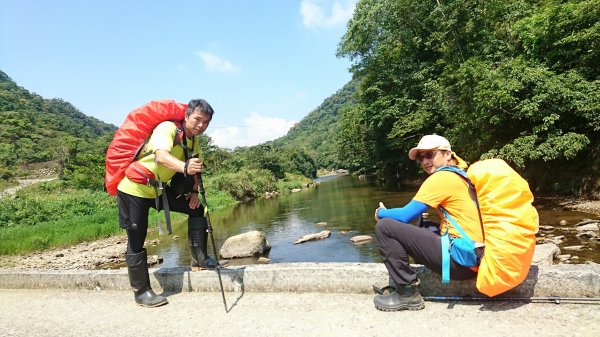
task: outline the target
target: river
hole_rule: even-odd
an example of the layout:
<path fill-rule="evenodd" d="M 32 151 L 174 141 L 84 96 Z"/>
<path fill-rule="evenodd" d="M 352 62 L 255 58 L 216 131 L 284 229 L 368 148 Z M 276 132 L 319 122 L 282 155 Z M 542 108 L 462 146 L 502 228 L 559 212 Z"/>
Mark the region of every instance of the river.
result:
<path fill-rule="evenodd" d="M 267 257 L 274 263 L 289 262 L 380 262 L 379 253 L 374 240 L 361 245 L 354 244 L 349 240 L 355 235 L 368 235 L 374 237 L 374 211 L 380 201 L 389 208 L 402 206 L 414 196 L 415 190 L 399 191 L 396 186 L 387 187 L 372 181 L 350 176 L 316 178 L 314 187 L 268 199 L 259 199 L 239 204 L 234 208 L 210 213 L 217 247 L 221 246 L 228 237 L 253 230 L 259 230 L 265 233 L 268 241 L 272 247 Z M 566 236 L 560 247 L 583 244 L 575 235 L 574 224 L 586 218 L 597 219 L 599 217 L 586 213 L 558 210 L 548 205 L 537 203 L 536 207 L 540 215 L 540 226 L 553 226 L 554 228 L 539 231 L 538 237 Z M 163 258 L 162 267 L 189 266 L 190 257 L 187 245 L 187 221 L 174 223 L 174 236 L 149 235 L 149 241 L 157 239 L 159 243 L 148 247 L 150 254 L 156 254 Z M 571 262 L 582 263 L 588 260 L 600 263 L 600 248 L 596 241 L 586 241 L 584 251 L 562 253 L 576 255 L 580 258 Z M 294 245 L 293 242 L 304 235 L 318 232 L 328 230 L 332 232 L 330 238 Z M 255 259 L 230 260 L 230 264 L 255 263 Z M 568 225 L 561 227 L 559 224 L 561 220 L 567 221 Z"/>

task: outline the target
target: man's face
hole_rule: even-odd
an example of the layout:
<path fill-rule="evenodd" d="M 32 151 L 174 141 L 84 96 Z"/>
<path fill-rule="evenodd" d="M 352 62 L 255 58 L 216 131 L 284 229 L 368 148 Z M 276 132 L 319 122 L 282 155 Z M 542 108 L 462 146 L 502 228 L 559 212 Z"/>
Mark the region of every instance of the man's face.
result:
<path fill-rule="evenodd" d="M 428 175 L 434 174 L 437 168 L 449 165 L 451 157 L 451 152 L 443 150 L 435 150 L 431 151 L 420 151 L 417 155 L 416 160 L 420 163 L 422 168 Z"/>
<path fill-rule="evenodd" d="M 190 115 L 185 117 L 184 125 L 186 132 L 189 136 L 195 136 L 203 134 L 210 124 L 211 118 L 209 115 L 202 112 L 198 106 Z"/>

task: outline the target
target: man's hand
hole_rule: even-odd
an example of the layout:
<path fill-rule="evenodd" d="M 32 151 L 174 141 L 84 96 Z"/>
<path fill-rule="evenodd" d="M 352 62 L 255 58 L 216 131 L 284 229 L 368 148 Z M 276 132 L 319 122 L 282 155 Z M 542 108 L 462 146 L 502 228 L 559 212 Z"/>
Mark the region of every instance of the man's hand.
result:
<path fill-rule="evenodd" d="M 202 172 L 204 166 L 202 161 L 195 157 L 189 159 L 187 163 L 182 161 L 174 156 L 167 150 L 160 149 L 155 152 L 157 162 L 162 165 L 174 171 L 179 172 L 185 173 L 188 175 L 194 175 Z"/>
<path fill-rule="evenodd" d="M 203 171 L 204 165 L 202 161 L 200 159 L 196 158 L 190 158 L 188 161 L 187 166 L 187 170 L 186 174 L 189 175 L 194 175 Z"/>
<path fill-rule="evenodd" d="M 198 193 L 190 193 L 186 195 L 186 199 L 189 201 L 189 205 L 190 209 L 194 209 L 198 208 L 201 204 L 198 195 Z"/>
<path fill-rule="evenodd" d="M 386 208 L 382 202 L 379 202 L 379 206 L 375 211 L 375 220 L 377 221 L 381 220 L 380 219 L 378 215 L 378 211 L 381 209 L 386 209 Z"/>

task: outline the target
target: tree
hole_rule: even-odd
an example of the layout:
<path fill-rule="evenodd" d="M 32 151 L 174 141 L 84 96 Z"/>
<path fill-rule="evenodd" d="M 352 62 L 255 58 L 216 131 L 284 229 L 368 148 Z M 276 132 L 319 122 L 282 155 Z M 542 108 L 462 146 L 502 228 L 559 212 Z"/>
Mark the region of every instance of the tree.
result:
<path fill-rule="evenodd" d="M 342 131 L 341 148 L 350 162 L 359 163 L 367 171 L 373 170 L 367 163 L 375 163 L 379 171 L 389 172 L 410 166 L 405 152 L 424 134 L 436 133 L 447 136 L 457 151 L 471 161 L 492 156 L 505 158 L 523 171 L 537 190 L 600 193 L 600 160 L 597 155 L 600 148 L 600 106 L 598 74 L 600 30 L 600 1 L 508 1 L 452 0 L 448 1 L 364 0 L 359 2 L 338 49 L 338 55 L 350 58 L 355 79 L 359 81 L 357 94 L 360 105 L 342 118 Z M 578 183 L 565 184 L 545 178 L 550 175 L 562 178 L 566 171 L 571 177 L 576 173 Z M 595 155 L 585 168 L 576 160 L 587 151 Z"/>

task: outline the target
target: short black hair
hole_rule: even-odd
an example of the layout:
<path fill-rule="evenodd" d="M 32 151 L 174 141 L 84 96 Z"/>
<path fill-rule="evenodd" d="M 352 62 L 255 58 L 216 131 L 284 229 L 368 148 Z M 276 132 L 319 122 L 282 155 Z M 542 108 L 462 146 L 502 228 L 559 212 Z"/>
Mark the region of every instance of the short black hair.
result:
<path fill-rule="evenodd" d="M 207 101 L 203 99 L 192 99 L 188 104 L 188 106 L 186 112 L 186 116 L 190 116 L 196 108 L 200 108 L 201 112 L 210 116 L 211 120 L 214 113 L 213 109 Z"/>

